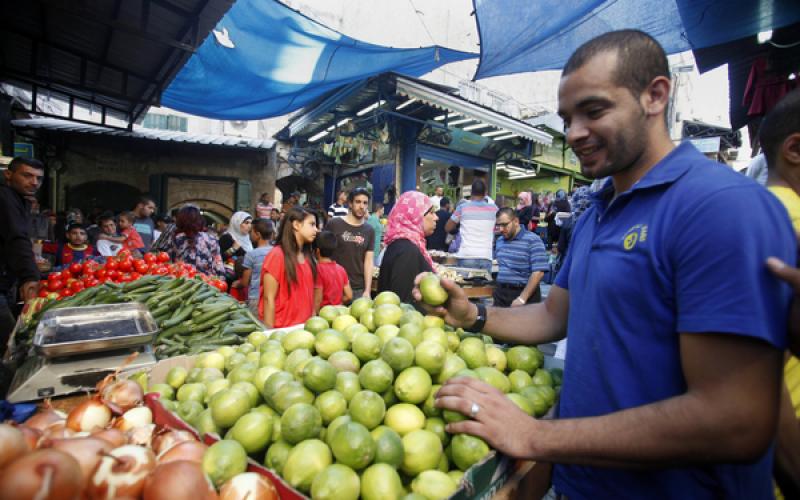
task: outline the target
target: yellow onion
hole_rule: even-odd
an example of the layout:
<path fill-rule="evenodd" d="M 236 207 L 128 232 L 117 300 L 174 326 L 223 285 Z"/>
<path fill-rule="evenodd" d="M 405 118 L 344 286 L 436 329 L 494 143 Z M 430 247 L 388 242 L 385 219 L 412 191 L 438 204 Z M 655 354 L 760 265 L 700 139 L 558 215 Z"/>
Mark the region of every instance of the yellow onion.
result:
<path fill-rule="evenodd" d="M 121 416 L 115 420 L 113 427 L 125 432 L 130 431 L 136 428 L 152 424 L 153 416 L 151 410 L 146 407 L 135 407 L 127 411 Z"/>
<path fill-rule="evenodd" d="M 180 442 L 189 441 L 198 441 L 194 434 L 188 431 L 164 428 L 155 433 L 151 443 L 151 448 L 158 457 L 163 452 L 169 449 Z"/>
<path fill-rule="evenodd" d="M 75 432 L 92 431 L 105 428 L 110 423 L 112 415 L 110 408 L 97 398 L 92 398 L 85 401 L 69 412 L 66 422 L 66 426 Z"/>
<path fill-rule="evenodd" d="M 20 500 L 30 499 L 71 500 L 78 498 L 83 490 L 84 485 L 79 464 L 73 457 L 61 451 L 52 449 L 40 449 L 25 455 L 11 463 L 0 472 L 0 498 Z"/>
<path fill-rule="evenodd" d="M 208 448 L 205 444 L 198 441 L 185 441 L 179 443 L 164 451 L 158 456 L 158 460 L 159 464 L 167 463 L 172 461 L 183 460 L 193 461 L 198 463 L 202 463 L 203 457 Z"/>
<path fill-rule="evenodd" d="M 208 479 L 199 463 L 190 461 L 175 461 L 167 463 L 159 464 L 147 479 L 145 485 L 143 495 L 143 500 L 217 500 L 218 496 L 213 486 Z"/>
<path fill-rule="evenodd" d="M 155 458 L 151 450 L 143 447 L 134 445 L 126 445 L 115 449 L 101 459 L 88 485 L 87 496 L 91 499 L 115 499 L 123 497 L 139 497 L 143 491 L 145 481 L 156 465 Z"/>
<path fill-rule="evenodd" d="M 52 424 L 66 420 L 67 415 L 62 412 L 55 410 L 46 402 L 44 408 L 38 411 L 23 423 L 28 427 L 39 430 L 41 433 Z"/>
<path fill-rule="evenodd" d="M 220 500 L 278 500 L 279 496 L 275 486 L 266 478 L 256 473 L 248 472 L 238 474 L 227 481 L 223 484 L 220 490 Z"/>
<path fill-rule="evenodd" d="M 9 424 L 0 424 L 0 468 L 12 462 L 19 457 L 28 452 L 30 448 L 22 431 Z"/>
<path fill-rule="evenodd" d="M 143 403 L 144 395 L 142 388 L 137 382 L 127 379 L 121 379 L 102 388 L 102 400 L 113 408 L 118 409 L 119 413 L 125 412 Z"/>
<path fill-rule="evenodd" d="M 110 429 L 103 429 L 92 432 L 92 437 L 94 437 L 105 440 L 112 445 L 112 448 L 116 448 L 124 445 L 128 443 L 128 438 L 126 434 L 118 429 Z"/>
<path fill-rule="evenodd" d="M 94 437 L 83 437 L 79 438 L 63 439 L 54 440 L 50 443 L 50 447 L 64 452 L 76 459 L 81 469 L 84 484 L 87 484 L 102 457 L 109 453 L 114 448 L 111 444 L 101 439 Z"/>

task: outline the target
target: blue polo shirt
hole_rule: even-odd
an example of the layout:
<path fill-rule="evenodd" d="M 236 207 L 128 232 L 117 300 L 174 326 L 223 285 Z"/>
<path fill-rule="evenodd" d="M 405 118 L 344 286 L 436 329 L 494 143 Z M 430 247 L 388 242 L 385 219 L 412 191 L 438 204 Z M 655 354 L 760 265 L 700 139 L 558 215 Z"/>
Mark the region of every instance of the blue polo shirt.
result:
<path fill-rule="evenodd" d="M 771 276 L 763 264 L 770 255 L 795 264 L 796 242 L 786 210 L 763 187 L 726 167 L 706 159 L 690 144 L 682 144 L 656 165 L 635 186 L 609 203 L 614 192 L 610 180 L 578 222 L 568 255 L 555 283 L 569 292 L 568 347 L 560 405 L 560 418 L 592 417 L 644 405 L 685 393 L 686 384 L 681 367 L 679 332 L 698 333 L 712 332 L 753 337 L 782 350 L 786 344 L 787 320 L 791 295 L 789 287 Z M 720 498 L 751 499 L 772 498 L 772 449 L 753 464 L 725 464 L 644 471 L 565 465 L 556 465 L 553 477 L 556 490 L 570 498 Z"/>
<path fill-rule="evenodd" d="M 502 284 L 521 285 L 526 285 L 530 276 L 533 272 L 540 271 L 544 272 L 549 270 L 548 259 L 544 244 L 539 236 L 520 226 L 520 229 L 512 240 L 507 240 L 503 237 L 498 238 L 495 244 L 495 258 L 498 264 L 497 282 Z"/>

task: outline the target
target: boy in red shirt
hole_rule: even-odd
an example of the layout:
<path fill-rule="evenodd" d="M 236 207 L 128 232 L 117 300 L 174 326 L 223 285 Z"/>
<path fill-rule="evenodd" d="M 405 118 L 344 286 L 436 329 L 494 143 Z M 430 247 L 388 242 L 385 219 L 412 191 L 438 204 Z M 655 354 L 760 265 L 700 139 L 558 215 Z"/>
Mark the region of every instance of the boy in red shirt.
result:
<path fill-rule="evenodd" d="M 66 230 L 67 244 L 51 243 L 44 243 L 42 247 L 42 252 L 55 255 L 55 266 L 60 269 L 63 266 L 67 266 L 72 263 L 77 263 L 89 258 L 95 254 L 94 248 L 87 243 L 87 233 L 84 227 L 78 223 L 71 223 Z"/>
<path fill-rule="evenodd" d="M 322 286 L 322 302 L 320 307 L 327 305 L 339 305 L 343 303 L 348 303 L 352 298 L 352 289 L 349 283 L 346 271 L 342 266 L 332 260 L 331 258 L 337 246 L 337 239 L 335 234 L 329 231 L 323 231 L 317 236 L 316 243 L 318 254 L 318 272 Z"/>

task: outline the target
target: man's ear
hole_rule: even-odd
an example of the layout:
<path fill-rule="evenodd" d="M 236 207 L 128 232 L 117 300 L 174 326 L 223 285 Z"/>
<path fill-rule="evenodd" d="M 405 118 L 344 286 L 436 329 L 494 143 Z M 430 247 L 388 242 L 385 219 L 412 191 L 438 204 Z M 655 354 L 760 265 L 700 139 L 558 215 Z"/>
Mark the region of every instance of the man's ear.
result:
<path fill-rule="evenodd" d="M 12 171 L 7 169 L 3 171 L 3 173 L 6 184 L 10 181 L 10 179 L 13 174 L 13 172 L 10 172 Z"/>
<path fill-rule="evenodd" d="M 788 163 L 793 167 L 800 167 L 800 132 L 790 134 L 781 145 L 780 153 L 787 163 Z"/>
<path fill-rule="evenodd" d="M 648 115 L 658 115 L 665 112 L 668 106 L 670 97 L 671 81 L 666 77 L 661 76 L 653 79 L 644 92 L 642 103 L 643 108 Z"/>

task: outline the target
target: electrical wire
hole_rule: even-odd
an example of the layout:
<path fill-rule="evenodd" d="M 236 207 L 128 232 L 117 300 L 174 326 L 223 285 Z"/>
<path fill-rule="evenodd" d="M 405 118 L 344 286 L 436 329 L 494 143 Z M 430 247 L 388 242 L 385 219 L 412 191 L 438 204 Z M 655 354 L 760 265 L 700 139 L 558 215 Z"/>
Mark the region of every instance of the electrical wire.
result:
<path fill-rule="evenodd" d="M 408 0 L 409 3 L 425 31 L 428 35 L 431 41 L 435 45 L 437 45 L 431 33 L 426 24 L 422 18 L 421 11 L 418 10 L 412 0 Z"/>

